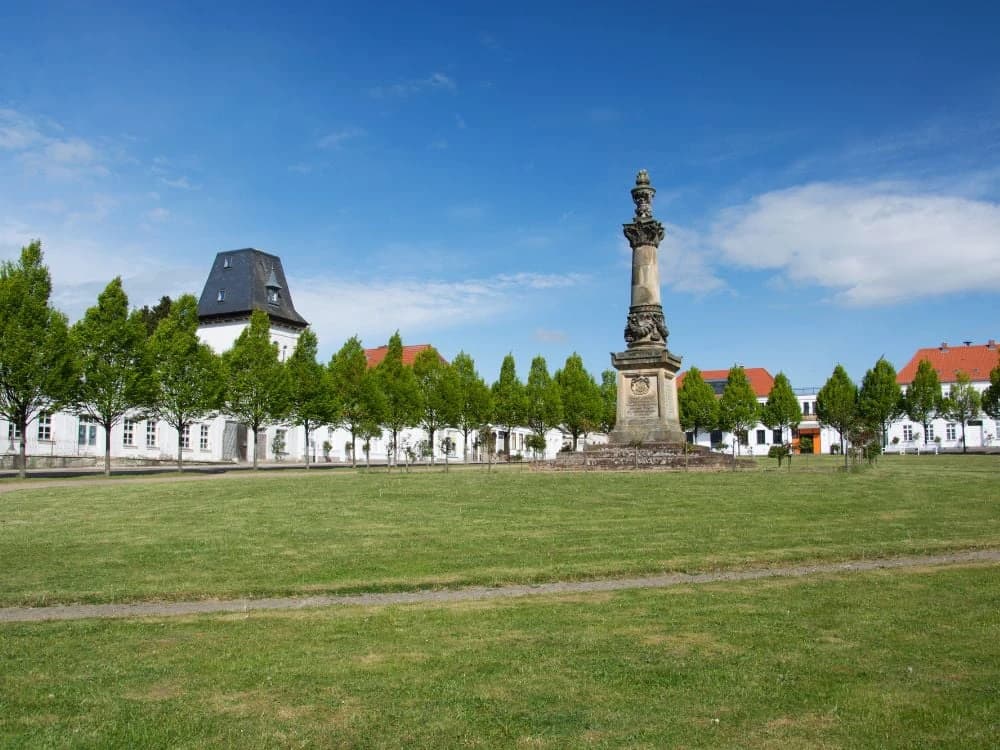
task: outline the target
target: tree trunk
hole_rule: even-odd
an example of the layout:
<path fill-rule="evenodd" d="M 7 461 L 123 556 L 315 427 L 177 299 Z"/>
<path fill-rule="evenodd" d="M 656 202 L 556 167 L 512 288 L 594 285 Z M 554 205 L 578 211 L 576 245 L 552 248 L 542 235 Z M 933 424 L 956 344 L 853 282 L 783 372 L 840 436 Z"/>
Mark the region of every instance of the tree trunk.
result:
<path fill-rule="evenodd" d="M 105 445 L 104 468 L 104 475 L 110 477 L 111 473 L 111 458 L 110 454 L 111 448 L 111 430 L 110 425 L 106 424 L 104 425 L 105 433 Z"/>
<path fill-rule="evenodd" d="M 305 431 L 305 467 L 307 471 L 310 467 L 310 432 L 308 419 L 303 424 Z"/>
<path fill-rule="evenodd" d="M 435 466 L 434 442 L 434 438 L 435 430 L 428 430 L 428 436 L 430 455 L 430 460 L 431 466 Z"/>
<path fill-rule="evenodd" d="M 22 415 L 18 422 L 18 426 L 20 433 L 19 454 L 20 462 L 18 475 L 20 479 L 27 479 L 26 444 L 27 425 L 28 421 L 26 415 Z"/>
<path fill-rule="evenodd" d="M 351 435 L 352 439 L 351 444 L 351 463 L 352 469 L 356 469 L 356 430 L 352 425 L 351 431 Z"/>
<path fill-rule="evenodd" d="M 463 432 L 463 463 L 466 464 L 468 463 L 468 442 L 469 430 L 465 429 Z"/>
<path fill-rule="evenodd" d="M 966 434 L 966 424 L 963 418 L 962 425 L 962 434 L 963 454 L 967 453 Z"/>
<path fill-rule="evenodd" d="M 177 460 L 178 472 L 183 472 L 182 453 L 182 435 L 183 425 L 178 425 L 177 432 L 178 430 L 177 441 Z"/>
<path fill-rule="evenodd" d="M 254 471 L 258 470 L 259 448 L 258 433 L 258 429 L 255 425 L 252 429 L 254 445 L 253 450 L 253 456 L 252 467 Z"/>

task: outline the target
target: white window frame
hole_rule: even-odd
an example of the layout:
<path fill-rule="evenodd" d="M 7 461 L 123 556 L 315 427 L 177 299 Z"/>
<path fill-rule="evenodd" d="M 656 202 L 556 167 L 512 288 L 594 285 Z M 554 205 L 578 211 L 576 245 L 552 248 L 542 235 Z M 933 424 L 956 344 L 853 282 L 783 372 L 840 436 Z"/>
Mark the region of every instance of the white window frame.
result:
<path fill-rule="evenodd" d="M 204 452 L 210 451 L 209 434 L 209 426 L 206 424 L 201 424 L 199 434 L 199 449 Z"/>
<path fill-rule="evenodd" d="M 128 418 L 124 418 L 122 424 L 122 446 L 134 447 L 135 433 L 135 420 Z"/>
<path fill-rule="evenodd" d="M 52 417 L 51 413 L 39 413 L 37 420 L 37 438 L 39 442 L 52 442 Z"/>
<path fill-rule="evenodd" d="M 147 420 L 146 427 L 146 448 L 155 448 L 157 445 L 157 422 L 153 420 Z"/>
<path fill-rule="evenodd" d="M 185 450 L 190 450 L 191 444 L 190 435 L 191 429 L 191 425 L 187 424 L 182 428 L 180 438 L 181 444 L 181 448 Z"/>

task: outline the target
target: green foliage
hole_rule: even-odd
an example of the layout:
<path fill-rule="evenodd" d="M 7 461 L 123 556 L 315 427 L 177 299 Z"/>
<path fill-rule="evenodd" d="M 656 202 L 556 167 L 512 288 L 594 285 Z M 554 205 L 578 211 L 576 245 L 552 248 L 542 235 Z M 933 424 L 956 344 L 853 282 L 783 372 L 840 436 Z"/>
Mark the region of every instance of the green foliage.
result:
<path fill-rule="evenodd" d="M 493 419 L 492 394 L 489 387 L 476 370 L 473 358 L 463 351 L 454 358 L 451 366 L 457 381 L 459 408 L 454 425 L 463 432 L 463 460 L 468 461 L 469 434 Z"/>
<path fill-rule="evenodd" d="M 306 467 L 309 468 L 311 432 L 318 426 L 335 423 L 339 416 L 334 394 L 331 376 L 327 369 L 317 362 L 318 341 L 316 335 L 310 328 L 306 328 L 300 335 L 294 351 L 285 364 L 288 373 L 289 387 L 289 402 L 288 415 L 292 424 L 303 426 L 305 434 L 305 455 Z"/>
<path fill-rule="evenodd" d="M 601 377 L 600 391 L 602 403 L 602 409 L 600 421 L 600 429 L 606 433 L 610 433 L 616 425 L 617 413 L 617 372 L 613 370 L 603 370 Z"/>
<path fill-rule="evenodd" d="M 788 378 L 783 372 L 779 372 L 774 378 L 774 382 L 766 403 L 761 411 L 761 422 L 771 429 L 791 430 L 799 426 L 802 420 L 801 406 L 795 395 Z"/>
<path fill-rule="evenodd" d="M 988 415 L 995 419 L 1000 420 L 1000 361 L 991 371 L 990 376 L 990 384 L 981 395 L 981 409 Z"/>
<path fill-rule="evenodd" d="M 4 261 L 0 267 L 0 415 L 19 428 L 21 434 L 19 472 L 21 477 L 26 476 L 26 458 L 25 443 L 28 425 L 41 413 L 51 412 L 70 399 L 77 372 L 77 365 L 71 345 L 66 317 L 49 305 L 51 282 L 48 268 L 44 265 L 41 242 L 35 241 L 22 249 L 18 262 Z"/>
<path fill-rule="evenodd" d="M 959 372 L 954 383 L 950 386 L 949 395 L 943 402 L 942 411 L 945 417 L 960 423 L 962 427 L 962 433 L 963 453 L 967 451 L 966 438 L 966 423 L 978 417 L 981 409 L 981 396 L 972 384 L 969 375 L 964 372 Z"/>
<path fill-rule="evenodd" d="M 525 390 L 527 424 L 537 436 L 543 436 L 549 430 L 558 426 L 562 421 L 563 412 L 560 391 L 557 383 L 550 377 L 544 356 L 537 356 L 532 361 Z"/>
<path fill-rule="evenodd" d="M 799 451 L 803 454 L 812 454 L 814 446 L 812 436 L 806 435 L 799 438 Z"/>
<path fill-rule="evenodd" d="M 130 411 L 149 403 L 155 392 L 147 346 L 147 329 L 138 313 L 129 314 L 128 299 L 123 289 L 120 277 L 116 277 L 99 295 L 97 305 L 88 309 L 83 317 L 71 329 L 70 338 L 80 366 L 80 377 L 74 388 L 73 403 L 75 410 L 102 425 L 105 433 L 105 474 L 110 475 L 111 463 L 111 429 Z"/>
<path fill-rule="evenodd" d="M 536 456 L 541 453 L 543 456 L 547 446 L 547 441 L 544 434 L 534 433 L 526 437 L 525 443 L 525 447 L 534 452 Z"/>
<path fill-rule="evenodd" d="M 354 336 L 347 340 L 338 352 L 333 355 L 329 364 L 329 369 L 334 397 L 339 407 L 339 420 L 352 435 L 351 446 L 364 435 L 377 436 L 385 404 L 378 377 L 374 371 L 369 370 L 365 353 L 358 338 Z M 356 466 L 356 451 L 352 446 L 351 455 L 352 466 Z"/>
<path fill-rule="evenodd" d="M 493 407 L 493 415 L 497 425 L 505 429 L 507 433 L 505 440 L 504 452 L 509 452 L 509 436 L 512 428 L 525 422 L 527 415 L 526 397 L 524 387 L 517 375 L 513 354 L 508 354 L 503 360 L 498 380 L 492 385 Z"/>
<path fill-rule="evenodd" d="M 576 451 L 579 436 L 599 428 L 602 422 L 604 403 L 600 389 L 593 377 L 585 368 L 581 356 L 575 352 L 567 358 L 563 368 L 555 373 L 555 380 L 559 387 L 563 408 L 563 424 L 572 437 L 572 448 Z"/>
<path fill-rule="evenodd" d="M 747 433 L 758 421 L 759 404 L 743 367 L 734 365 L 729 371 L 726 385 L 719 403 L 719 425 L 721 429 L 732 432 L 738 447 Z"/>
<path fill-rule="evenodd" d="M 857 388 L 843 367 L 838 363 L 831 376 L 817 394 L 816 413 L 821 423 L 837 430 L 841 439 L 841 448 L 844 453 L 845 467 L 847 466 L 847 452 L 843 450 L 846 437 L 858 418 L 858 393 Z"/>
<path fill-rule="evenodd" d="M 705 383 L 698 368 L 692 366 L 685 375 L 683 382 L 678 391 L 678 398 L 680 414 L 680 424 L 685 431 L 693 431 L 696 443 L 699 430 L 710 430 L 715 429 L 719 422 L 719 402 L 712 387 Z"/>
<path fill-rule="evenodd" d="M 183 295 L 174 302 L 167 317 L 160 322 L 149 342 L 149 353 L 153 366 L 153 398 L 149 409 L 177 431 L 177 456 L 178 470 L 182 470 L 181 430 L 197 421 L 210 418 L 219 406 L 223 384 L 221 362 L 208 346 L 201 343 L 197 335 L 198 320 L 196 299 L 191 295 Z"/>
<path fill-rule="evenodd" d="M 787 444 L 774 444 L 770 446 L 767 456 L 771 458 L 776 458 L 780 469 L 785 459 L 789 459 L 789 469 L 791 465 L 791 447 Z"/>
<path fill-rule="evenodd" d="M 435 434 L 438 430 L 457 424 L 461 403 L 461 393 L 457 374 L 432 346 L 418 353 L 413 364 L 413 370 L 419 385 L 423 408 L 418 423 L 428 434 L 429 455 L 433 465 L 434 459 L 433 447 Z"/>
<path fill-rule="evenodd" d="M 942 390 L 938 374 L 932 365 L 928 360 L 921 360 L 913 380 L 908 387 L 904 399 L 904 403 L 907 415 L 914 421 L 922 424 L 926 443 L 927 428 L 930 421 L 941 412 L 942 400 Z"/>
<path fill-rule="evenodd" d="M 169 315 L 173 302 L 169 296 L 162 296 L 158 303 L 151 308 L 147 304 L 138 310 L 138 315 L 141 321 L 146 328 L 147 336 L 152 336 L 160 322 Z"/>
<path fill-rule="evenodd" d="M 905 412 L 905 406 L 902 391 L 897 381 L 895 368 L 882 356 L 871 370 L 867 371 L 862 381 L 858 396 L 858 412 L 861 419 L 867 424 L 877 429 L 880 439 L 880 445 L 884 445 L 889 425 Z"/>
<path fill-rule="evenodd" d="M 290 399 L 290 387 L 288 371 L 280 361 L 277 344 L 272 342 L 270 336 L 270 319 L 266 312 L 256 310 L 252 313 L 249 326 L 242 331 L 231 349 L 223 354 L 225 373 L 224 403 L 226 411 L 248 426 L 254 435 L 253 467 L 258 467 L 260 430 L 289 417 Z"/>
<path fill-rule="evenodd" d="M 385 399 L 385 407 L 381 415 L 381 423 L 392 434 L 392 453 L 393 461 L 399 448 L 398 439 L 399 433 L 404 429 L 418 424 L 424 412 L 424 403 L 420 385 L 412 368 L 404 365 L 402 361 L 403 345 L 398 330 L 389 340 L 387 353 L 376 369 L 381 391 Z"/>

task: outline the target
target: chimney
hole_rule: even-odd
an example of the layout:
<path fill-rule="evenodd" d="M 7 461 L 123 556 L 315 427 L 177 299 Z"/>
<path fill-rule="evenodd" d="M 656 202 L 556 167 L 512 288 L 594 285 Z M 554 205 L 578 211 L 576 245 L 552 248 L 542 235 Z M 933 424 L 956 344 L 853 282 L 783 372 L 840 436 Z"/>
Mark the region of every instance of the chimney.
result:
<path fill-rule="evenodd" d="M 948 346 L 947 342 L 942 342 L 939 348 L 941 352 L 947 352 L 948 350 Z"/>
<path fill-rule="evenodd" d="M 971 340 L 966 340 L 962 342 L 968 347 L 969 346 L 971 346 L 972 342 Z"/>
<path fill-rule="evenodd" d="M 992 351 L 996 351 L 997 347 L 997 342 L 993 339 L 989 339 L 987 343 L 987 346 L 988 350 Z"/>

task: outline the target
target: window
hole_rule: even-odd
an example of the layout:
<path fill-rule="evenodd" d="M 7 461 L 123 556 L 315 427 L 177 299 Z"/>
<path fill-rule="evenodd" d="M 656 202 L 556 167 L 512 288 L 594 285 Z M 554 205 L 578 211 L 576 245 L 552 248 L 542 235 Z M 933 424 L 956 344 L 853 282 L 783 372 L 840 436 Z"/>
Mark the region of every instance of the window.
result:
<path fill-rule="evenodd" d="M 756 445 L 766 445 L 766 430 L 762 429 L 758 429 L 756 432 Z"/>
<path fill-rule="evenodd" d="M 190 449 L 190 425 L 184 425 L 181 431 L 181 449 Z"/>
<path fill-rule="evenodd" d="M 225 301 L 226 291 L 224 288 L 218 290 L 217 299 L 218 302 L 222 302 Z"/>
<path fill-rule="evenodd" d="M 279 293 L 277 287 L 267 287 L 267 299 L 268 303 L 273 304 L 278 304 L 279 298 Z"/>
<path fill-rule="evenodd" d="M 155 447 L 157 444 L 157 426 L 156 422 L 152 420 L 148 420 L 146 423 L 146 447 Z"/>
<path fill-rule="evenodd" d="M 773 430 L 772 439 L 773 444 L 781 444 L 783 441 L 782 429 L 778 428 Z"/>
<path fill-rule="evenodd" d="M 134 430 L 135 424 L 134 420 L 125 418 L 123 421 L 123 431 L 122 444 L 125 446 L 134 446 Z"/>
<path fill-rule="evenodd" d="M 92 446 L 96 445 L 96 436 L 97 426 L 90 417 L 81 417 L 79 421 L 78 430 L 78 445 L 83 446 Z"/>
<path fill-rule="evenodd" d="M 12 422 L 8 424 L 8 441 L 12 442 L 16 440 L 20 440 L 21 436 L 21 432 L 18 426 Z"/>
<path fill-rule="evenodd" d="M 904 424 L 902 428 L 903 438 L 904 441 L 913 441 L 913 430 L 911 424 Z"/>
<path fill-rule="evenodd" d="M 52 441 L 51 414 L 46 414 L 44 413 L 39 415 L 38 420 L 38 424 L 37 439 L 40 441 Z"/>
<path fill-rule="evenodd" d="M 926 431 L 926 439 L 929 443 L 934 441 L 934 429 L 932 424 L 928 424 Z"/>
<path fill-rule="evenodd" d="M 723 434 L 721 430 L 713 430 L 710 434 L 710 442 L 713 447 L 721 444 L 723 439 Z"/>
<path fill-rule="evenodd" d="M 946 426 L 946 440 L 951 441 L 956 440 L 956 423 L 947 423 Z"/>
<path fill-rule="evenodd" d="M 810 402 L 807 401 L 802 403 L 802 411 L 803 415 L 810 415 Z"/>
<path fill-rule="evenodd" d="M 749 444 L 748 437 L 748 431 L 739 431 L 737 436 L 739 441 L 739 445 L 745 446 Z"/>
<path fill-rule="evenodd" d="M 200 436 L 199 447 L 201 451 L 209 451 L 209 426 L 205 424 L 200 426 Z"/>
<path fill-rule="evenodd" d="M 224 263 L 223 268 L 226 269 L 230 269 L 232 266 L 232 260 L 231 256 L 225 256 L 224 259 Z"/>

